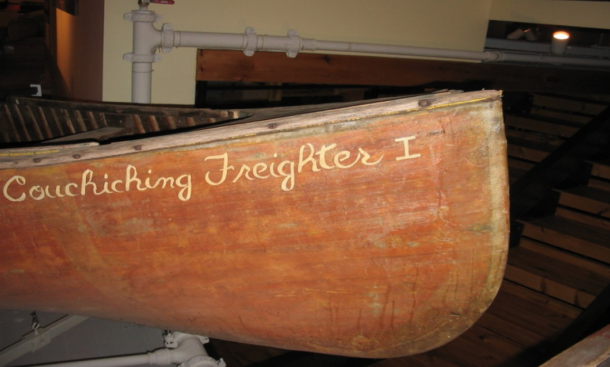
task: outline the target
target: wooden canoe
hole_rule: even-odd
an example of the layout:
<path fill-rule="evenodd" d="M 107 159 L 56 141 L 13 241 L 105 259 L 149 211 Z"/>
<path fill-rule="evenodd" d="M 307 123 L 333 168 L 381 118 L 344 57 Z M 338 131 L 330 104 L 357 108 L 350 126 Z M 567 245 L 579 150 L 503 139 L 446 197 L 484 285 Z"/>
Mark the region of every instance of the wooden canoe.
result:
<path fill-rule="evenodd" d="M 499 92 L 483 91 L 468 93 L 449 93 L 392 100 L 261 120 L 272 115 L 261 111 L 256 121 L 182 133 L 101 144 L 49 145 L 0 151 L 0 183 L 3 189 L 0 210 L 0 307 L 76 314 L 119 320 L 246 343 L 358 357 L 393 357 L 423 352 L 450 341 L 471 326 L 492 302 L 501 282 L 506 261 L 508 238 L 508 202 L 506 149 Z"/>

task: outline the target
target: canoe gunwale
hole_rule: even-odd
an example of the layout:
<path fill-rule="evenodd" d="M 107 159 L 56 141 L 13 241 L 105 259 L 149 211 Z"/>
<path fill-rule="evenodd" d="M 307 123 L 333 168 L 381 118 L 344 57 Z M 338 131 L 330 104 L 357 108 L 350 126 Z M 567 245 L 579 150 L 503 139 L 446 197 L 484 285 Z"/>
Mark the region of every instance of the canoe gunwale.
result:
<path fill-rule="evenodd" d="M 47 145 L 33 149 L 29 148 L 6 149 L 0 150 L 0 169 L 11 169 L 38 167 L 71 162 L 105 158 L 137 153 L 171 149 L 194 149 L 201 145 L 237 139 L 250 136 L 286 132 L 320 125 L 367 119 L 381 116 L 425 110 L 430 110 L 457 105 L 473 103 L 500 98 L 500 92 L 483 90 L 478 92 L 462 93 L 449 92 L 430 96 L 411 97 L 336 109 L 291 116 L 248 122 L 248 118 L 237 124 L 213 126 L 194 131 L 173 134 L 164 136 L 143 138 L 106 144 L 101 144 Z"/>

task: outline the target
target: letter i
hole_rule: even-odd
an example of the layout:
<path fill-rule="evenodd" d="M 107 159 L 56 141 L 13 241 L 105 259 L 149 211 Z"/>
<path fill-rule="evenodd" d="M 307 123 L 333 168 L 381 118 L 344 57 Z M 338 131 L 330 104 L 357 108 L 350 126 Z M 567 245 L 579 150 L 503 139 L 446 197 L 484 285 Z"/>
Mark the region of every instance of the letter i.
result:
<path fill-rule="evenodd" d="M 396 142 L 403 142 L 404 148 L 405 153 L 404 156 L 398 157 L 396 159 L 397 161 L 416 158 L 421 156 L 421 154 L 410 154 L 409 149 L 409 140 L 413 140 L 417 137 L 415 136 L 410 136 L 403 138 L 395 139 Z"/>

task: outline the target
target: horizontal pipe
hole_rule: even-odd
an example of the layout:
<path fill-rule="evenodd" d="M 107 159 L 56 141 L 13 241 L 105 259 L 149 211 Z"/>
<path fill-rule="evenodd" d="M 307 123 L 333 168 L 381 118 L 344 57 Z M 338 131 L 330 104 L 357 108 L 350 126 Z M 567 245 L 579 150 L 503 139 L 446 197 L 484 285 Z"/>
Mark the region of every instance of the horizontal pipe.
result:
<path fill-rule="evenodd" d="M 46 365 L 32 366 L 33 367 L 125 367 L 141 365 L 150 365 L 165 366 L 185 363 L 197 357 L 209 357 L 202 345 L 200 337 L 188 334 L 176 333 L 181 335 L 180 339 L 177 347 L 172 349 L 168 348 L 160 349 L 150 353 L 135 355 L 96 359 L 69 362 L 55 363 Z"/>
<path fill-rule="evenodd" d="M 520 53 L 494 50 L 490 51 L 478 51 L 452 50 L 418 47 L 331 41 L 322 41 L 292 36 L 279 36 L 255 35 L 255 45 L 248 41 L 248 35 L 242 34 L 199 32 L 174 32 L 174 42 L 173 47 L 192 47 L 204 49 L 237 50 L 267 51 L 271 52 L 306 51 L 317 51 L 388 55 L 418 57 L 425 57 L 488 62 L 509 62 L 587 66 L 610 67 L 610 59 L 557 56 L 548 54 Z"/>
<path fill-rule="evenodd" d="M 527 53 L 535 53 L 548 54 L 551 49 L 551 44 L 549 43 L 513 40 L 493 38 L 487 38 L 485 44 L 485 49 L 491 49 Z M 569 45 L 566 51 L 565 55 L 569 57 L 582 57 L 605 58 L 610 57 L 610 49 L 606 47 L 593 45 L 588 47 Z"/>
<path fill-rule="evenodd" d="M 366 53 L 391 55 L 424 57 L 445 58 L 471 60 L 486 61 L 488 56 L 485 52 L 450 50 L 420 47 L 400 46 L 344 42 L 316 41 L 318 51 L 334 51 L 354 53 Z"/>
<path fill-rule="evenodd" d="M 568 65 L 579 66 L 610 67 L 610 60 L 606 59 L 596 58 L 574 57 L 558 56 L 547 54 L 530 54 L 510 52 L 493 51 L 499 54 L 499 61 L 504 62 L 538 63 L 543 64 Z"/>
<path fill-rule="evenodd" d="M 150 360 L 148 354 L 140 354 L 142 355 L 126 356 L 109 358 L 79 361 L 70 362 L 53 364 L 52 367 L 124 367 L 142 365 L 149 365 Z"/>
<path fill-rule="evenodd" d="M 248 44 L 248 35 L 240 34 L 228 34 L 205 32 L 188 32 L 174 31 L 173 36 L 173 47 L 192 47 L 204 49 L 239 50 L 244 50 L 251 48 L 256 51 L 286 52 L 291 50 L 302 51 L 327 51 L 359 53 L 387 54 L 409 56 L 423 56 L 475 60 L 487 60 L 486 52 L 463 51 L 403 46 L 382 45 L 346 42 L 320 41 L 313 39 L 305 39 L 301 37 L 256 35 L 255 44 Z"/>
<path fill-rule="evenodd" d="M 237 50 L 243 50 L 247 44 L 247 40 L 244 34 L 228 34 L 205 32 L 192 32 L 176 31 L 173 32 L 174 40 L 174 47 L 189 47 L 214 49 Z"/>
<path fill-rule="evenodd" d="M 610 67 L 610 59 L 557 56 L 548 54 L 520 53 L 490 50 L 480 51 L 452 50 L 418 47 L 333 41 L 321 41 L 299 37 L 293 29 L 285 36 L 256 35 L 251 27 L 243 34 L 174 31 L 170 24 L 165 24 L 160 31 L 151 25 L 156 20 L 154 12 L 141 9 L 126 15 L 126 19 L 134 21 L 133 62 L 142 61 L 141 56 L 152 56 L 155 49 L 160 48 L 165 52 L 170 52 L 172 47 L 189 47 L 203 49 L 232 50 L 241 50 L 250 57 L 255 51 L 284 52 L 290 57 L 295 57 L 299 52 L 306 51 L 311 52 L 318 51 L 386 55 L 486 62 L 508 62 L 580 66 Z M 150 103 L 150 92 L 143 91 L 150 88 L 151 71 L 134 68 L 132 82 L 132 101 L 138 103 Z M 143 61 L 150 64 L 155 61 L 151 59 Z"/>

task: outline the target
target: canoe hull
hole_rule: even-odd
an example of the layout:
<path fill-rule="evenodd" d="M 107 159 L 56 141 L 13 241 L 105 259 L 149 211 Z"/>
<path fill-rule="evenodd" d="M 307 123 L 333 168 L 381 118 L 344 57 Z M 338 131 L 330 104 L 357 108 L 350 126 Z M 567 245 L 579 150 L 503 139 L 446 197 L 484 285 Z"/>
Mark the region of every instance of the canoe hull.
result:
<path fill-rule="evenodd" d="M 14 309 L 31 308 L 121 320 L 241 342 L 317 352 L 364 357 L 391 357 L 422 352 L 444 344 L 470 327 L 493 300 L 502 278 L 507 251 L 508 215 L 505 145 L 498 94 L 482 92 L 474 96 L 462 95 L 411 101 L 403 108 L 396 100 L 356 111 L 338 111 L 260 122 L 247 129 L 232 126 L 193 136 L 119 143 L 98 147 L 41 154 L 0 171 L 3 188 L 0 229 L 7 235 L 0 262 L 0 307 Z"/>

